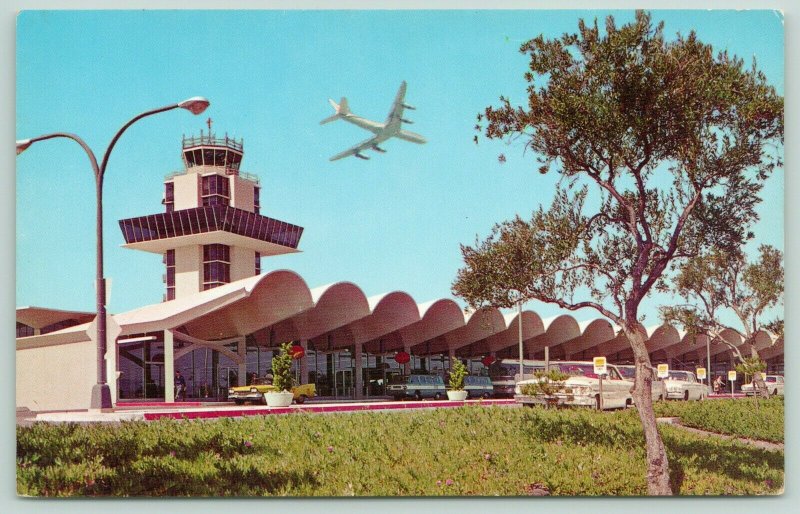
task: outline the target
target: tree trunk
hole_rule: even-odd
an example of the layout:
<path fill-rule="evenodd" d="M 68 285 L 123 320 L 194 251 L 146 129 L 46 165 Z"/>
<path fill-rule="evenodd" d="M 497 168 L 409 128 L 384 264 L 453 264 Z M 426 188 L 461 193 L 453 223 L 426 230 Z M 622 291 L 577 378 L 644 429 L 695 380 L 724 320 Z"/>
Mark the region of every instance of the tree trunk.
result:
<path fill-rule="evenodd" d="M 669 495 L 673 494 L 670 482 L 669 465 L 665 447 L 657 427 L 652 399 L 652 383 L 654 379 L 654 374 L 645 343 L 647 337 L 637 329 L 624 329 L 633 351 L 636 373 L 632 394 L 642 426 L 645 438 L 647 465 L 647 479 L 648 495 L 654 496 Z"/>
<path fill-rule="evenodd" d="M 763 378 L 761 373 L 755 373 L 753 376 L 754 395 L 758 394 L 757 395 L 765 399 L 769 399 L 769 392 L 767 388 L 766 383 Z M 755 341 L 751 341 L 750 345 L 751 353 L 751 357 L 755 359 L 760 359 L 757 350 L 755 346 Z"/>

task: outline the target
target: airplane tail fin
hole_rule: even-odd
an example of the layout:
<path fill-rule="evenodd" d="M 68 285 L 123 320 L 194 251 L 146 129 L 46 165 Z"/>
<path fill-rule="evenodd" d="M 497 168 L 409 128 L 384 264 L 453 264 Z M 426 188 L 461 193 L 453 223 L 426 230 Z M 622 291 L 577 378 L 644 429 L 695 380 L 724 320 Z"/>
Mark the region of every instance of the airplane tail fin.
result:
<path fill-rule="evenodd" d="M 338 104 L 331 99 L 328 100 L 335 112 L 335 114 L 321 121 L 320 124 L 325 124 L 339 119 L 343 116 L 350 114 L 349 106 L 346 97 L 342 97 L 339 104 Z"/>

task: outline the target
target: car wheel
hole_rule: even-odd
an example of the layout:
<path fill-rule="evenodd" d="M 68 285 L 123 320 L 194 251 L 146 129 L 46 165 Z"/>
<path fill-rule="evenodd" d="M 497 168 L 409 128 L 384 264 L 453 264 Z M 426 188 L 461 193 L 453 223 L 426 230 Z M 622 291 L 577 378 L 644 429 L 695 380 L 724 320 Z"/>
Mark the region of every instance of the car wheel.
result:
<path fill-rule="evenodd" d="M 658 400 L 658 401 L 662 402 L 660 401 L 664 401 L 664 397 L 663 395 L 659 395 Z"/>
<path fill-rule="evenodd" d="M 627 409 L 632 407 L 633 405 L 632 399 L 628 398 L 627 400 L 626 398 L 625 408 Z"/>
<path fill-rule="evenodd" d="M 301 395 L 295 400 L 297 404 L 302 404 L 306 402 L 307 396 L 305 395 Z"/>
<path fill-rule="evenodd" d="M 777 396 L 777 393 L 778 395 L 777 389 L 774 389 L 772 392 L 772 396 Z"/>
<path fill-rule="evenodd" d="M 414 393 L 414 398 L 416 401 L 420 401 L 422 400 L 422 396 L 419 390 Z"/>
<path fill-rule="evenodd" d="M 441 393 L 437 393 L 439 392 L 435 393 L 434 398 L 436 400 L 440 400 L 442 397 Z"/>
<path fill-rule="evenodd" d="M 601 409 L 601 402 L 600 395 L 596 395 L 595 399 L 596 409 L 599 410 Z"/>
<path fill-rule="evenodd" d="M 239 399 L 235 400 L 234 401 L 236 405 L 243 405 L 244 401 L 242 400 L 237 400 Z"/>
<path fill-rule="evenodd" d="M 689 394 L 688 389 L 686 392 L 685 390 L 684 396 L 684 400 L 687 401 L 689 400 Z"/>

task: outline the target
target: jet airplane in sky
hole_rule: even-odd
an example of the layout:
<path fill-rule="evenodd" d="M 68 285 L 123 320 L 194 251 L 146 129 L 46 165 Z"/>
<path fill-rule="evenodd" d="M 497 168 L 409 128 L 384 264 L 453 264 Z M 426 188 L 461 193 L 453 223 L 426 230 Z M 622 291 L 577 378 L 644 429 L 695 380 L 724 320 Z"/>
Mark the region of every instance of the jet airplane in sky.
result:
<path fill-rule="evenodd" d="M 338 104 L 329 98 L 329 102 L 335 110 L 335 114 L 321 121 L 320 124 L 324 124 L 341 119 L 372 132 L 374 136 L 330 158 L 330 162 L 353 155 L 358 158 L 368 161 L 369 157 L 361 153 L 366 150 L 372 150 L 383 153 L 387 151 L 378 145 L 393 137 L 418 144 L 426 144 L 426 139 L 422 136 L 413 132 L 402 130 L 402 123 L 413 123 L 402 117 L 405 109 L 414 110 L 415 108 L 404 103 L 407 83 L 403 81 L 400 86 L 386 121 L 382 123 L 369 120 L 353 114 L 350 110 L 347 99 L 343 96 Z"/>

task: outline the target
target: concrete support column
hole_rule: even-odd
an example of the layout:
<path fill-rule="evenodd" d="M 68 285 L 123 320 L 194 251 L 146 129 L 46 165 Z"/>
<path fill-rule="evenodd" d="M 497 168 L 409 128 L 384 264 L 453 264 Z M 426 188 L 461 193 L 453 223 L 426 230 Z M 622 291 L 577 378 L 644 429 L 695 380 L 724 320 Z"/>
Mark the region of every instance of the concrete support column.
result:
<path fill-rule="evenodd" d="M 305 355 L 300 361 L 300 384 L 309 384 L 308 365 L 308 354 L 307 356 L 308 348 L 308 339 L 300 339 L 300 346 L 304 349 Z"/>
<path fill-rule="evenodd" d="M 455 349 L 451 348 L 448 349 L 449 369 L 451 370 L 453 369 L 453 365 L 456 357 L 455 356 Z"/>
<path fill-rule="evenodd" d="M 237 353 L 240 360 L 238 364 L 238 384 L 236 385 L 242 386 L 247 384 L 247 373 L 246 350 L 246 338 L 242 336 L 237 342 Z"/>
<path fill-rule="evenodd" d="M 411 361 L 410 359 L 407 363 L 403 364 L 403 374 L 407 376 L 408 375 L 410 375 L 411 371 Z M 410 355 L 411 355 L 411 348 L 410 346 L 406 347 L 404 346 L 403 350 Z"/>
<path fill-rule="evenodd" d="M 33 331 L 33 335 L 41 335 L 41 329 L 39 328 L 34 328 Z"/>
<path fill-rule="evenodd" d="M 362 363 L 363 343 L 356 343 L 354 351 L 355 367 L 354 371 L 355 375 L 354 386 L 355 386 L 354 399 L 363 399 L 363 378 Z"/>
<path fill-rule="evenodd" d="M 164 385 L 165 389 L 165 402 L 172 403 L 175 401 L 175 386 L 174 377 L 175 373 L 174 360 L 174 338 L 172 330 L 164 330 L 164 365 L 165 381 Z"/>

